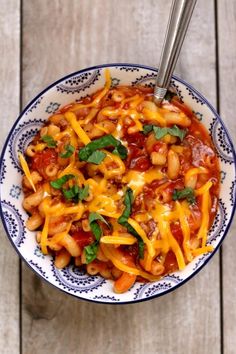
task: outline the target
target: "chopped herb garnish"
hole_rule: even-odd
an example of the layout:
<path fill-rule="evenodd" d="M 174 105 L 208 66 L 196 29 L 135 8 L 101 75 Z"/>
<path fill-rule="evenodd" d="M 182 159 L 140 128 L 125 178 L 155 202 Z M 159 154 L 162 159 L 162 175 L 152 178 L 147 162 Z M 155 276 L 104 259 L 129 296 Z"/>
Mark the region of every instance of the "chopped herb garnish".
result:
<path fill-rule="evenodd" d="M 195 202 L 195 194 L 193 189 L 189 187 L 187 187 L 181 190 L 177 190 L 176 188 L 173 192 L 172 197 L 173 201 L 181 199 L 186 199 L 190 204 L 194 204 Z"/>
<path fill-rule="evenodd" d="M 68 158 L 72 155 L 75 150 L 74 146 L 73 146 L 69 144 L 65 146 L 65 152 L 61 153 L 59 156 L 63 158 Z"/>
<path fill-rule="evenodd" d="M 107 147 L 112 146 L 115 148 L 113 152 L 121 157 L 121 159 L 125 159 L 127 156 L 127 151 L 126 147 L 122 145 L 120 141 L 116 139 L 111 135 L 107 135 L 92 141 L 84 147 L 80 149 L 79 154 L 79 156 L 80 160 L 85 161 L 89 161 L 89 159 L 93 153 L 99 149 L 101 149 Z M 100 157 L 101 159 L 101 155 L 100 153 Z M 92 162 L 95 163 L 97 162 Z"/>
<path fill-rule="evenodd" d="M 50 182 L 50 185 L 54 188 L 59 190 L 60 189 L 62 190 L 63 196 L 64 196 L 66 200 L 70 200 L 76 203 L 83 200 L 87 198 L 89 194 L 89 185 L 87 185 L 82 188 L 81 188 L 77 185 L 73 185 L 73 186 L 67 189 L 63 188 L 63 186 L 67 181 L 71 179 L 76 178 L 76 176 L 72 174 L 68 174 L 56 180 Z"/>
<path fill-rule="evenodd" d="M 168 131 L 169 128 L 165 127 L 163 128 L 155 126 L 153 128 L 154 134 L 156 139 L 159 140 L 169 133 L 169 129 Z"/>
<path fill-rule="evenodd" d="M 82 201 L 88 197 L 89 193 L 89 187 L 87 184 L 85 187 L 81 188 L 77 185 L 75 185 L 68 189 L 62 189 L 63 194 L 66 200 L 71 200 L 76 203 L 77 203 L 80 201 Z"/>
<path fill-rule="evenodd" d="M 89 245 L 84 248 L 85 250 L 86 262 L 87 264 L 92 262 L 96 257 L 98 249 L 98 246 L 100 238 L 102 235 L 102 230 L 100 226 L 97 221 L 99 220 L 109 226 L 108 222 L 99 214 L 95 212 L 91 212 L 89 215 L 89 222 L 91 230 L 96 240 L 95 242 Z"/>
<path fill-rule="evenodd" d="M 182 142 L 186 134 L 186 130 L 182 129 L 181 129 L 176 125 L 172 126 L 174 127 L 168 128 L 168 133 L 173 136 L 179 137 Z"/>
<path fill-rule="evenodd" d="M 106 156 L 106 154 L 104 152 L 97 150 L 95 151 L 91 154 L 87 160 L 87 162 L 95 164 L 99 165 L 97 164 L 99 164 L 103 161 Z"/>
<path fill-rule="evenodd" d="M 65 199 L 70 200 L 77 198 L 79 194 L 79 189 L 78 185 L 75 185 L 70 188 L 68 189 L 62 189 L 63 194 L 65 198 Z"/>
<path fill-rule="evenodd" d="M 127 155 L 127 150 L 125 146 L 120 143 L 120 144 L 116 146 L 114 150 L 112 152 L 113 154 L 117 155 L 122 159 L 126 159 Z"/>
<path fill-rule="evenodd" d="M 53 188 L 57 189 L 61 189 L 64 184 L 69 180 L 75 178 L 75 176 L 71 174 L 68 174 L 56 180 L 50 182 L 50 184 Z"/>
<path fill-rule="evenodd" d="M 140 238 L 138 242 L 138 248 L 139 254 L 139 258 L 143 259 L 144 257 L 144 243 L 142 239 Z"/>
<path fill-rule="evenodd" d="M 160 127 L 153 125 L 144 125 L 143 130 L 143 131 L 145 135 L 153 131 L 156 139 L 159 140 L 165 136 L 165 135 L 169 134 L 173 136 L 179 137 L 182 142 L 186 134 L 186 130 L 182 129 L 181 129 L 176 125 L 175 125 L 172 127 Z"/>
<path fill-rule="evenodd" d="M 151 124 L 147 124 L 149 125 L 144 125 L 143 128 L 143 133 L 146 135 L 152 131 L 154 126 Z"/>
<path fill-rule="evenodd" d="M 56 147 L 57 143 L 56 142 L 53 138 L 52 136 L 48 135 L 43 135 L 41 138 L 42 141 L 46 143 L 49 148 L 52 148 Z"/>
<path fill-rule="evenodd" d="M 108 222 L 99 214 L 95 212 L 91 212 L 89 215 L 89 221 L 90 227 L 97 241 L 99 241 L 100 238 L 102 234 L 102 230 L 100 226 L 97 222 L 99 220 L 109 226 Z"/>
<path fill-rule="evenodd" d="M 86 259 L 86 263 L 88 264 L 92 262 L 92 261 L 96 259 L 97 255 L 98 247 L 98 242 L 95 242 L 89 245 L 84 247 Z"/>
<path fill-rule="evenodd" d="M 131 213 L 132 209 L 132 204 L 134 200 L 133 192 L 132 189 L 128 188 L 125 194 L 124 202 L 125 206 L 125 208 L 121 216 L 119 217 L 118 222 L 118 223 L 127 228 L 127 231 L 133 235 L 138 239 L 139 257 L 142 258 L 143 258 L 144 254 L 144 244 L 142 239 L 140 236 L 133 227 L 129 224 L 128 219 Z"/>
<path fill-rule="evenodd" d="M 89 185 L 88 185 L 84 186 L 85 187 L 79 189 L 79 199 L 80 201 L 84 200 L 88 197 L 89 193 Z"/>

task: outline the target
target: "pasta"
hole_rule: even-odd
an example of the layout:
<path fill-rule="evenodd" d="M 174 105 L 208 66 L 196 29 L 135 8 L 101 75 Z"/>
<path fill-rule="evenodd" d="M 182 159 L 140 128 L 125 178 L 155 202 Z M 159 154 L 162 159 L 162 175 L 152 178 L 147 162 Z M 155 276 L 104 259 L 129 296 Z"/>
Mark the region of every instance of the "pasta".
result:
<path fill-rule="evenodd" d="M 51 116 L 26 149 L 25 154 L 19 157 L 24 174 L 22 182 L 24 197 L 23 206 L 29 215 L 26 227 L 35 232 L 36 238 L 44 254 L 52 254 L 55 260 L 55 266 L 61 269 L 73 262 L 75 266 L 83 269 L 90 275 L 100 274 L 104 278 L 114 280 L 114 292 L 124 293 L 138 281 L 154 281 L 171 272 L 181 270 L 198 255 L 213 251 L 212 246 L 207 243 L 207 235 L 215 216 L 219 191 L 219 163 L 209 135 L 190 109 L 175 96 L 170 101 L 164 100 L 161 107 L 157 107 L 152 100 L 153 89 L 147 87 L 135 86 L 122 86 L 112 87 L 109 70 L 105 70 L 105 87 L 78 102 L 67 105 Z"/>

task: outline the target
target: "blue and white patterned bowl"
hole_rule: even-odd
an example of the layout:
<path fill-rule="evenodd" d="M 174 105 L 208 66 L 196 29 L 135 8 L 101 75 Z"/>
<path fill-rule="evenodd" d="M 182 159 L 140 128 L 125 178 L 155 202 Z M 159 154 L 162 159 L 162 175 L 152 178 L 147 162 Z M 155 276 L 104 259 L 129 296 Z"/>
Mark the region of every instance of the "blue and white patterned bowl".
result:
<path fill-rule="evenodd" d="M 209 234 L 208 243 L 214 246 L 214 253 L 199 256 L 183 270 L 166 276 L 158 282 L 145 284 L 137 283 L 126 294 L 115 294 L 112 289 L 112 281 L 105 280 L 99 276 L 88 276 L 72 265 L 62 270 L 55 269 L 52 256 L 43 256 L 35 239 L 35 233 L 27 230 L 25 226 L 27 215 L 22 206 L 23 194 L 21 188 L 22 171 L 18 159 L 18 153 L 24 151 L 33 137 L 51 114 L 72 101 L 76 101 L 104 86 L 104 68 L 110 67 L 113 87 L 120 84 L 131 85 L 140 84 L 153 87 L 156 75 L 156 69 L 148 67 L 130 64 L 110 64 L 86 69 L 69 75 L 48 87 L 29 103 L 15 123 L 9 134 L 2 152 L 0 171 L 0 191 L 1 201 L 0 208 L 2 220 L 7 234 L 12 244 L 19 254 L 32 269 L 44 279 L 61 290 L 76 297 L 96 302 L 111 303 L 128 303 L 151 299 L 169 292 L 183 284 L 199 271 L 209 260 L 217 250 L 222 242 L 228 230 L 232 220 L 236 203 L 235 198 L 236 190 L 235 167 L 236 161 L 232 143 L 228 134 L 218 114 L 202 95 L 185 82 L 175 77 L 173 78 L 172 83 L 181 99 L 193 109 L 197 116 L 204 124 L 212 137 L 221 164 L 221 188 L 218 212 Z"/>

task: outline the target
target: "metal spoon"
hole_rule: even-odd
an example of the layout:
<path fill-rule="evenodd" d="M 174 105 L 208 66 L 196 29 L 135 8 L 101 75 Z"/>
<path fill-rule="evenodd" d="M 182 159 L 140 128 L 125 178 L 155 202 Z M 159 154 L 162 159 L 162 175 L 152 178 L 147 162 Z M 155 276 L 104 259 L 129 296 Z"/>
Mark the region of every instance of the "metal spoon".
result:
<path fill-rule="evenodd" d="M 170 83 L 171 77 L 175 68 L 176 63 L 182 46 L 193 11 L 197 0 L 173 0 L 170 15 L 166 34 L 161 56 L 160 63 L 154 90 L 154 95 L 153 99 L 156 104 L 160 105 L 166 93 Z"/>

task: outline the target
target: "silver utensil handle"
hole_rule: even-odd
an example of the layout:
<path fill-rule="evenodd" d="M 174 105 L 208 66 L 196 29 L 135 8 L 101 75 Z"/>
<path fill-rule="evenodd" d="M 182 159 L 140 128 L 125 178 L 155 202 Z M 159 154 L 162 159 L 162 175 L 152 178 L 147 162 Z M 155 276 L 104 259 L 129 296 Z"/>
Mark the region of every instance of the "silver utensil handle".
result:
<path fill-rule="evenodd" d="M 169 86 L 170 82 L 182 45 L 194 8 L 197 0 L 173 0 L 166 34 L 164 44 L 162 51 L 160 62 L 159 69 L 154 90 L 154 101 L 158 104 L 160 104 L 164 97 Z"/>

